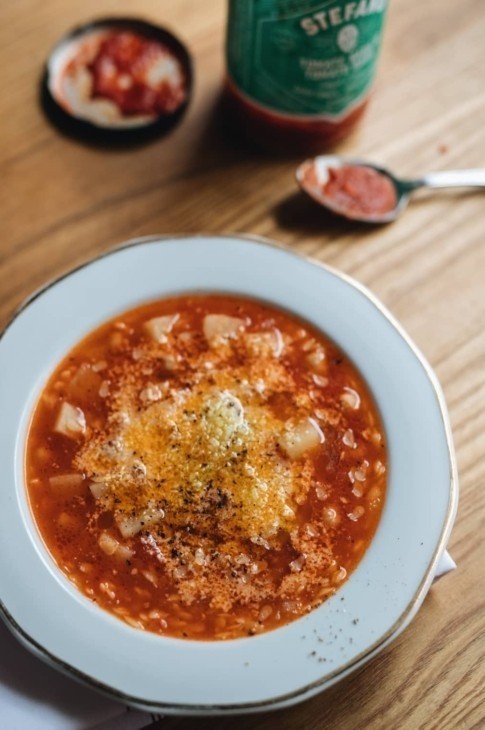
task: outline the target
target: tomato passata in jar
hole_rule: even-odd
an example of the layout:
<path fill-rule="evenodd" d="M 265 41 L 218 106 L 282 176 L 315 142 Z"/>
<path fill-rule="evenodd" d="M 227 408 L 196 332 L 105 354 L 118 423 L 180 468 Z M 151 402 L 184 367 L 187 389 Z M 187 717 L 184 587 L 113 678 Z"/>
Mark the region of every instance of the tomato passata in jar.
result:
<path fill-rule="evenodd" d="M 266 147 L 286 151 L 305 151 L 320 150 L 349 133 L 364 111 L 375 74 L 388 0 L 358 0 L 354 2 L 338 0 L 229 0 L 227 43 L 227 97 L 233 116 L 249 136 Z"/>

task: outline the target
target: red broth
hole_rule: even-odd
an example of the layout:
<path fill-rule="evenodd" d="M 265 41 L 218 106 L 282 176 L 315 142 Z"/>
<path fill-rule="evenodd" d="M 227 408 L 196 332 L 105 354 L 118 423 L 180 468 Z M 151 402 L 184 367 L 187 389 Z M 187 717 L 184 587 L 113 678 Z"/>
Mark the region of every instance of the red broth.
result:
<path fill-rule="evenodd" d="M 386 483 L 386 453 L 381 422 L 369 391 L 352 362 L 330 341 L 309 324 L 264 303 L 234 296 L 191 295 L 166 299 L 138 307 L 99 327 L 73 348 L 49 378 L 33 415 L 26 447 L 26 476 L 31 506 L 40 534 L 61 571 L 92 601 L 134 627 L 173 637 L 208 640 L 237 638 L 271 630 L 306 614 L 336 592 L 359 562 L 374 535 L 384 503 Z"/>

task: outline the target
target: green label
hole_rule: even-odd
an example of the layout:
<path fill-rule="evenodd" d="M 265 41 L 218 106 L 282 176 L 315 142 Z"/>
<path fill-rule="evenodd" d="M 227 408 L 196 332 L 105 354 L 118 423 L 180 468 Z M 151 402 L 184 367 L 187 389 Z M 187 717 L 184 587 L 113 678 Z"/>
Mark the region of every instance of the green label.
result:
<path fill-rule="evenodd" d="M 236 86 L 252 100 L 275 111 L 297 115 L 314 115 L 337 119 L 344 116 L 364 98 L 374 78 L 387 0 L 358 0 L 354 2 L 303 0 L 229 0 L 227 48 L 228 71 Z"/>

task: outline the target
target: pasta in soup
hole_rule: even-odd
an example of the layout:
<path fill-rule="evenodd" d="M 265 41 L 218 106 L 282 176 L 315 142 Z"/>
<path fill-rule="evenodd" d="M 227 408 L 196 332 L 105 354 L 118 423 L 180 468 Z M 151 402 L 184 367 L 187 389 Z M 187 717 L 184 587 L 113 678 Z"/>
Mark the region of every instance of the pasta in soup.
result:
<path fill-rule="evenodd" d="M 317 329 L 289 314 L 259 301 L 224 295 L 187 295 L 160 300 L 136 308 L 99 327 L 73 348 L 52 374 L 34 411 L 26 446 L 26 478 L 32 511 L 45 544 L 62 572 L 92 601 L 134 627 L 173 637 L 196 639 L 228 639 L 257 634 L 287 623 L 314 609 L 333 594 L 359 562 L 374 535 L 384 503 L 386 482 L 386 451 L 380 419 L 367 386 L 350 360 Z"/>

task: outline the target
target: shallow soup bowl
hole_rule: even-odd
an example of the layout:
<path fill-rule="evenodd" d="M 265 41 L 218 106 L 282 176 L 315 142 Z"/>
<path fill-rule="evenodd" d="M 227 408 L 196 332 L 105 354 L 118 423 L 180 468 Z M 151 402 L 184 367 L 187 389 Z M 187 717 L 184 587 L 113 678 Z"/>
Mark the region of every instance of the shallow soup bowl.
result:
<path fill-rule="evenodd" d="M 392 316 L 367 290 L 346 276 L 266 241 L 240 237 L 206 236 L 138 239 L 98 257 L 43 288 L 21 307 L 3 333 L 0 343 L 1 460 L 3 471 L 0 498 L 0 614 L 22 643 L 50 664 L 110 696 L 140 708 L 172 714 L 226 714 L 279 708 L 304 700 L 331 686 L 380 652 L 408 625 L 423 601 L 449 537 L 457 505 L 457 486 L 450 430 L 441 389 L 429 366 Z M 225 641 L 194 641 L 165 637 L 134 629 L 93 604 L 60 572 L 40 537 L 30 510 L 25 484 L 25 444 L 32 411 L 50 374 L 70 349 L 97 326 L 124 311 L 147 301 L 185 292 L 227 292 L 260 299 L 292 313 L 318 327 L 350 357 L 366 381 L 380 411 L 388 447 L 388 481 L 386 502 L 377 532 L 361 562 L 341 588 L 319 608 L 285 626 L 257 636 Z"/>

